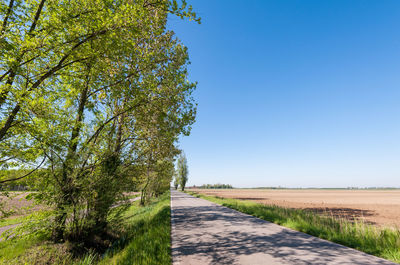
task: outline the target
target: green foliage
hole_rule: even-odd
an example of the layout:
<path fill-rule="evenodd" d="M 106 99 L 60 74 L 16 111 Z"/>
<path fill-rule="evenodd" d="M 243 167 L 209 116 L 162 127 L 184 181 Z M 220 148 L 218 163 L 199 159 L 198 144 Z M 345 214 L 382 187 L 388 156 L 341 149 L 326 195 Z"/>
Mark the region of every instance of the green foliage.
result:
<path fill-rule="evenodd" d="M 40 180 L 41 176 L 49 173 L 46 169 L 41 169 L 37 170 L 31 174 L 26 177 L 19 179 L 21 177 L 30 173 L 30 170 L 24 169 L 5 169 L 0 171 L 0 181 L 5 180 L 13 179 L 17 179 L 17 180 L 4 183 L 0 187 L 3 190 L 8 191 L 23 190 L 32 191 L 36 190 Z"/>
<path fill-rule="evenodd" d="M 7 231 L 1 235 L 6 239 L 11 238 L 15 239 L 16 238 L 32 239 L 33 238 L 47 238 L 51 237 L 49 232 L 50 230 L 51 219 L 53 215 L 53 211 L 45 210 L 40 211 L 36 211 L 28 215 L 21 217 L 13 219 L 6 219 L 1 222 L 7 222 L 17 224 L 18 222 L 18 226 Z"/>
<path fill-rule="evenodd" d="M 233 188 L 232 185 L 228 184 L 204 184 L 195 188 L 206 189 L 231 189 Z"/>
<path fill-rule="evenodd" d="M 187 160 L 185 154 L 181 154 L 178 160 L 177 165 L 177 182 L 178 182 L 180 186 L 182 191 L 184 191 L 184 189 L 188 180 L 188 173 L 189 173 L 188 169 Z"/>
<path fill-rule="evenodd" d="M 167 28 L 167 18 L 172 15 L 200 22 L 186 1 L 164 0 L 154 2 L 125 0 L 77 0 L 67 1 L 45 0 L 31 1 L 19 0 L 0 5 L 0 16 L 3 21 L 0 36 L 0 124 L 0 163 L 2 188 L 12 189 L 13 185 L 21 185 L 39 191 L 33 195 L 35 200 L 54 208 L 54 216 L 47 221 L 51 226 L 53 240 L 57 242 L 71 241 L 88 244 L 97 236 L 106 234 L 113 205 L 124 200 L 123 191 L 135 189 L 142 191 L 142 204 L 168 190 L 173 174 L 173 162 L 179 151 L 176 144 L 180 135 L 188 135 L 196 116 L 196 106 L 192 97 L 196 84 L 188 81 L 187 66 L 189 62 L 187 48 Z"/>
<path fill-rule="evenodd" d="M 179 181 L 178 177 L 176 173 L 174 173 L 174 180 L 173 185 L 175 189 L 176 190 L 177 190 L 179 185 Z"/>
<path fill-rule="evenodd" d="M 396 229 L 386 228 L 380 228 L 360 222 L 353 223 L 343 219 L 337 219 L 332 217 L 316 215 L 315 213 L 298 209 L 285 208 L 272 205 L 267 205 L 239 200 L 208 196 L 191 193 L 196 196 L 254 216 L 283 226 L 347 246 L 377 256 L 397 262 L 400 262 L 400 231 Z"/>
<path fill-rule="evenodd" d="M 0 264 L 73 264 L 77 265 L 94 264 L 170 264 L 171 259 L 170 246 L 170 198 L 168 192 L 161 195 L 156 199 L 152 199 L 146 206 L 142 207 L 136 202 L 132 205 L 124 212 L 120 221 L 110 223 L 111 230 L 118 235 L 118 239 L 113 242 L 110 248 L 102 255 L 101 255 L 93 249 L 88 249 L 86 254 L 74 256 L 67 251 L 71 247 L 68 243 L 58 244 L 53 244 L 47 241 L 49 235 L 38 234 L 22 236 L 0 242 Z"/>
<path fill-rule="evenodd" d="M 2 241 L 0 241 L 0 264 L 23 264 L 29 261 L 31 253 L 26 252 L 32 248 L 48 239 L 50 235 L 49 226 L 48 226 L 51 215 L 51 211 L 38 211 L 29 215 L 21 217 L 9 219 L 2 219 L 1 226 L 16 224 L 20 224 L 19 225 L 9 230 L 2 233 Z M 16 260 L 22 255 L 26 255 L 27 259 L 24 263 Z"/>
<path fill-rule="evenodd" d="M 134 216 L 125 222 L 127 226 L 124 236 L 123 242 L 115 245 L 114 249 L 110 249 L 106 254 L 106 258 L 99 263 L 102 264 L 155 264 L 171 264 L 170 241 L 170 204 L 169 193 L 165 193 L 161 197 L 139 211 L 134 208 L 127 212 L 127 216 Z"/>
<path fill-rule="evenodd" d="M 11 225 L 18 224 L 23 222 L 25 217 L 24 216 L 21 216 L 17 217 L 11 217 L 0 219 L 0 227 L 8 226 Z"/>

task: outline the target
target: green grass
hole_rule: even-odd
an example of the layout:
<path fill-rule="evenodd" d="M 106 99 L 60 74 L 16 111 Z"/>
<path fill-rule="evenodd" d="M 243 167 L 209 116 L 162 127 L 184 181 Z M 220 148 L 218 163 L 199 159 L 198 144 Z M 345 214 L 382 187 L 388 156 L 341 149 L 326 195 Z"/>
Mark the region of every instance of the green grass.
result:
<path fill-rule="evenodd" d="M 149 264 L 164 264 L 166 265 L 171 264 L 170 241 L 170 195 L 168 192 L 149 205 L 141 208 L 135 204 L 126 214 L 126 226 L 125 237 L 115 243 L 113 247 L 106 253 L 105 258 L 100 261 L 100 264 Z"/>
<path fill-rule="evenodd" d="M 29 249 L 33 247 L 38 243 L 42 241 L 40 238 L 36 239 L 30 238 L 23 238 L 25 239 L 13 240 L 1 241 L 0 244 L 0 264 L 12 264 L 16 259 L 17 258 L 23 254 Z"/>
<path fill-rule="evenodd" d="M 339 219 L 331 217 L 318 215 L 311 212 L 298 209 L 293 209 L 270 205 L 265 205 L 253 202 L 203 195 L 192 192 L 187 192 L 191 195 L 205 199 L 250 215 L 299 231 L 334 242 L 377 256 L 396 262 L 400 263 L 400 231 L 395 229 L 387 228 L 380 228 L 360 222 L 353 223 L 343 219 Z"/>
<path fill-rule="evenodd" d="M 22 221 L 27 217 L 25 216 L 18 216 L 16 217 L 11 217 L 5 218 L 0 220 L 0 227 L 16 224 L 24 222 Z"/>
<path fill-rule="evenodd" d="M 5 240 L 0 241 L 0 264 L 17 264 L 18 257 L 25 255 L 28 250 L 35 247 L 39 244 L 43 242 L 47 239 L 46 233 L 42 233 L 39 231 L 36 233 L 32 234 L 29 236 L 23 236 L 16 238 Z M 50 214 L 49 211 L 43 211 L 38 211 L 31 214 L 22 216 L 6 218 L 1 220 L 0 226 L 4 226 L 16 224 L 20 224 L 22 225 L 12 229 L 12 234 L 17 232 L 21 226 L 36 222 L 36 223 L 40 222 L 40 218 L 41 218 L 47 214 Z M 1 236 L 5 236 L 8 233 L 4 232 Z"/>
<path fill-rule="evenodd" d="M 120 236 L 119 240 L 115 241 L 112 246 L 102 256 L 90 250 L 85 256 L 78 258 L 73 258 L 69 251 L 68 243 L 60 244 L 55 244 L 49 241 L 45 235 L 37 236 L 23 237 L 4 241 L 0 241 L 0 264 L 68 264 L 83 265 L 106 264 L 167 264 L 171 264 L 170 241 L 170 195 L 169 192 L 154 200 L 148 205 L 143 207 L 139 206 L 139 202 L 134 202 L 124 214 L 122 222 L 111 224 Z"/>

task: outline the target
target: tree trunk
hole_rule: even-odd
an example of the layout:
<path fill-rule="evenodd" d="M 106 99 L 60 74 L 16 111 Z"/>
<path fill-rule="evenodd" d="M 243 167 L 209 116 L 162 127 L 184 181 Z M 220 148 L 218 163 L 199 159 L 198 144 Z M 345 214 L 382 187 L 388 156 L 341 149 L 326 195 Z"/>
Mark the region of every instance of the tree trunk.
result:
<path fill-rule="evenodd" d="M 78 140 L 80 133 L 84 116 L 84 112 L 88 97 L 89 83 L 89 72 L 88 72 L 85 86 L 81 93 L 79 101 L 78 109 L 74 127 L 73 127 L 69 143 L 68 152 L 62 167 L 62 176 L 61 183 L 62 187 L 60 187 L 61 197 L 60 201 L 56 204 L 56 210 L 57 214 L 55 220 L 56 225 L 53 234 L 53 240 L 57 242 L 61 241 L 64 237 L 64 233 L 66 224 L 66 216 L 67 218 L 66 206 L 71 205 L 72 201 L 72 197 L 73 187 L 72 187 L 70 174 L 72 174 L 73 168 L 72 164 L 75 157 L 78 144 Z"/>
<path fill-rule="evenodd" d="M 4 138 L 7 132 L 12 125 L 13 122 L 16 116 L 20 109 L 20 105 L 18 103 L 13 109 L 11 113 L 9 115 L 5 123 L 1 129 L 0 130 L 0 141 Z"/>

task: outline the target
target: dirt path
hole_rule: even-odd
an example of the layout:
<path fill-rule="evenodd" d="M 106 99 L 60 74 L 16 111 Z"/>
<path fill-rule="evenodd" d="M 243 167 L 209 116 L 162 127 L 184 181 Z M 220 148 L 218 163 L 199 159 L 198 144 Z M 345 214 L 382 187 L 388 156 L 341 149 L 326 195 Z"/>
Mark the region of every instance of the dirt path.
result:
<path fill-rule="evenodd" d="M 210 202 L 176 191 L 171 192 L 172 253 L 174 265 L 217 264 L 247 264 L 252 265 L 265 264 L 395 264 L 388 261 L 333 243 L 276 225 Z"/>

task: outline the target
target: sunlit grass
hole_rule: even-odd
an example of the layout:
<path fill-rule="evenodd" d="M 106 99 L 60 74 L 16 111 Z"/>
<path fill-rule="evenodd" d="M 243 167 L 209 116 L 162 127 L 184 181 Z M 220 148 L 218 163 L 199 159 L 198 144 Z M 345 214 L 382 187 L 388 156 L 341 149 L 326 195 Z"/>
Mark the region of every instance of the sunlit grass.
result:
<path fill-rule="evenodd" d="M 124 214 L 122 222 L 116 223 L 111 223 L 111 229 L 116 231 L 120 236 L 104 254 L 100 254 L 90 250 L 89 249 L 86 255 L 79 257 L 73 257 L 69 251 L 68 243 L 60 244 L 55 244 L 49 241 L 49 235 L 41 235 L 25 237 L 21 237 L 0 241 L 0 264 L 72 264 L 76 265 L 107 264 L 171 264 L 170 243 L 170 195 L 169 192 L 155 199 L 148 206 L 139 206 L 139 202 L 134 202 Z"/>
<path fill-rule="evenodd" d="M 27 238 L 25 239 L 13 240 L 1 241 L 0 244 L 0 264 L 11 264 L 11 260 L 12 260 L 17 257 L 24 253 L 26 250 L 32 247 L 39 242 L 42 241 L 40 238 L 35 239 L 33 238 Z"/>
<path fill-rule="evenodd" d="M 16 216 L 5 218 L 0 220 L 0 227 L 11 225 L 17 224 L 23 222 L 23 221 L 25 218 L 25 216 Z"/>
<path fill-rule="evenodd" d="M 203 195 L 192 192 L 187 192 L 190 194 L 236 210 L 289 228 L 338 243 L 377 256 L 396 262 L 400 262 L 400 230 L 389 228 L 381 228 L 361 222 L 351 222 L 344 219 L 318 215 L 309 211 L 287 208 L 271 205 L 266 205 L 258 203 L 234 199 Z"/>
<path fill-rule="evenodd" d="M 126 228 L 125 237 L 114 244 L 114 247 L 109 250 L 100 264 L 169 264 L 171 263 L 170 244 L 170 199 L 169 193 L 163 195 L 157 200 L 145 207 L 134 206 L 126 212 Z"/>

